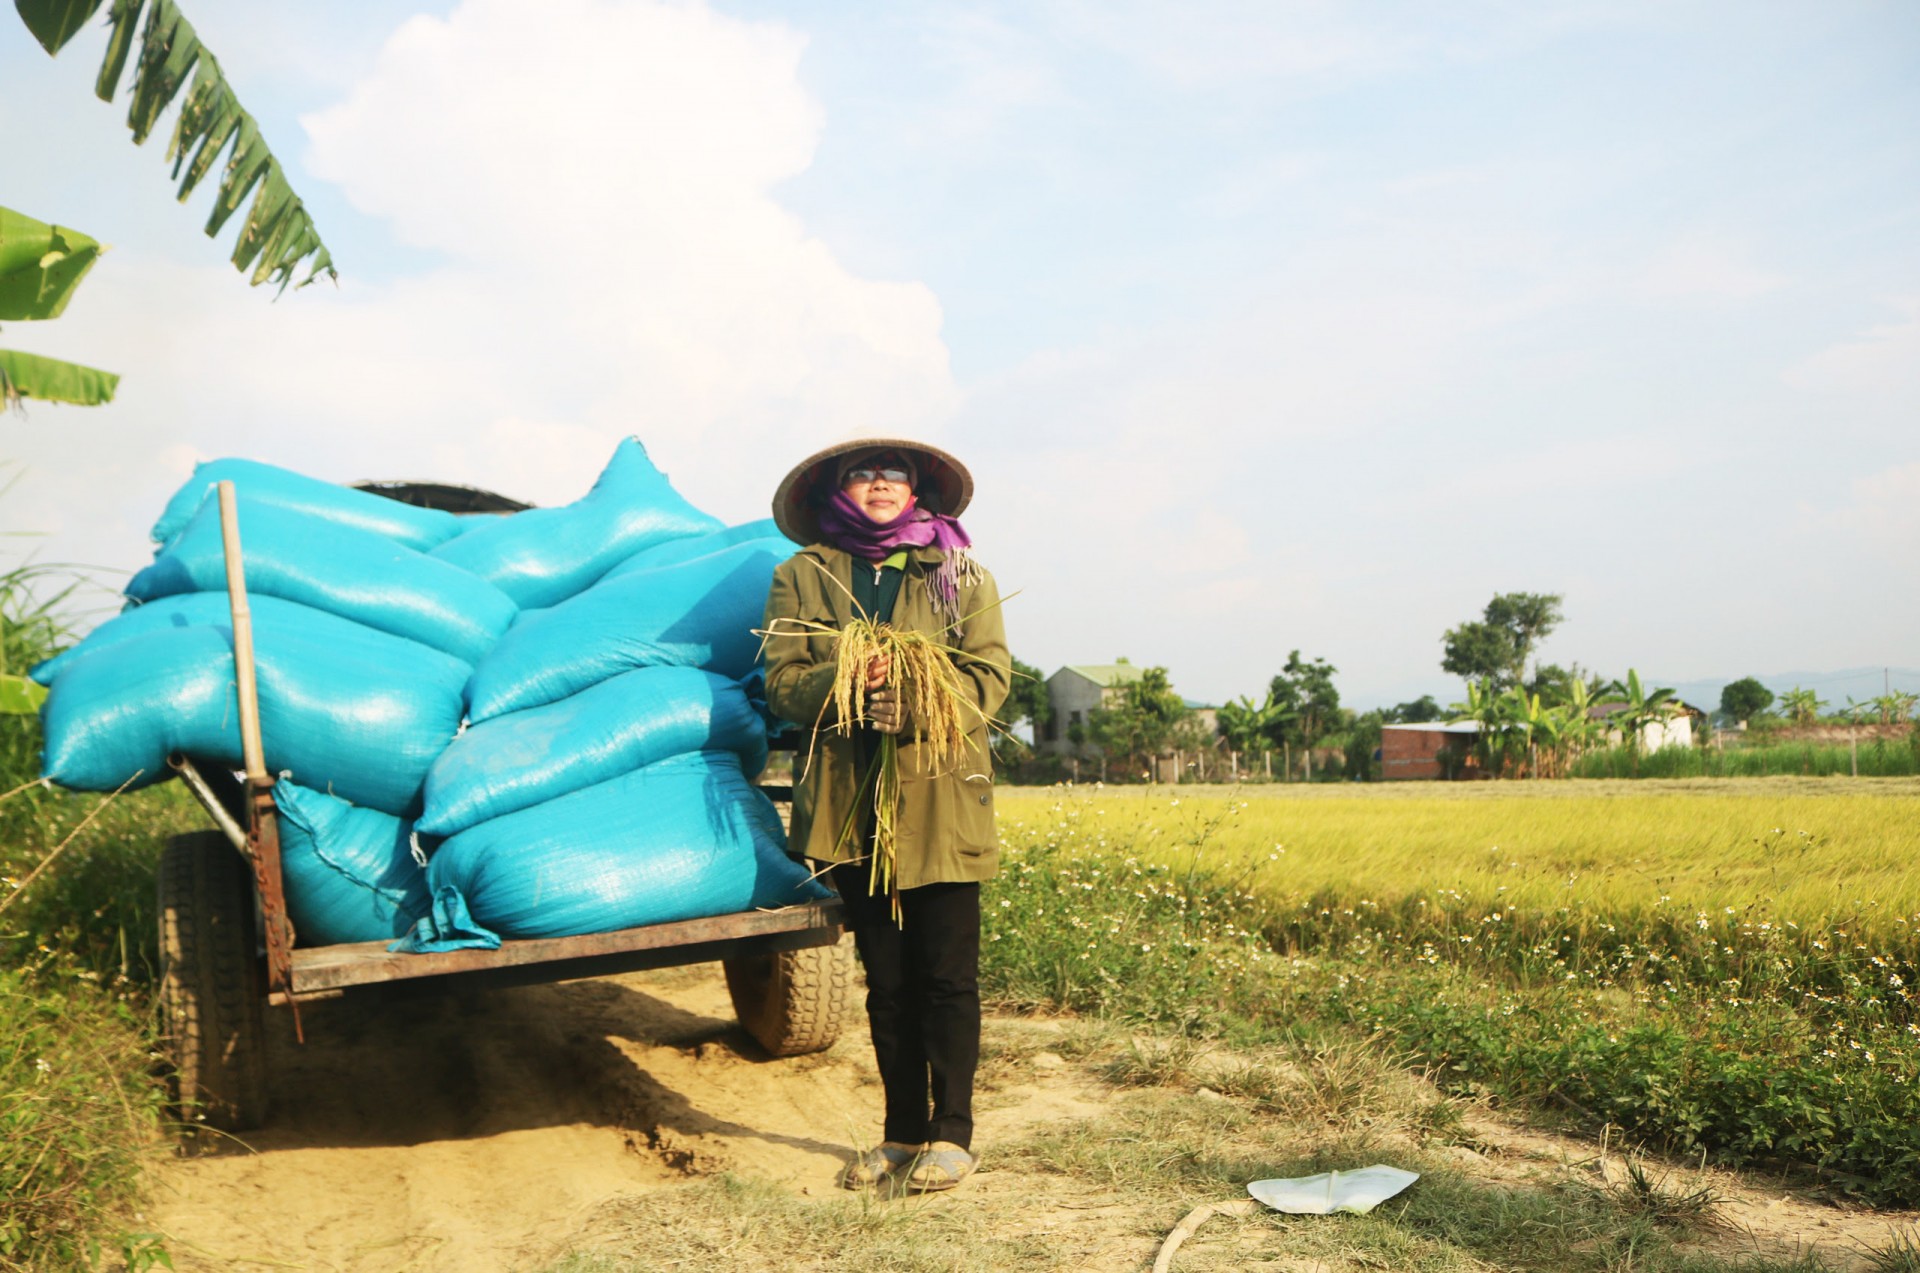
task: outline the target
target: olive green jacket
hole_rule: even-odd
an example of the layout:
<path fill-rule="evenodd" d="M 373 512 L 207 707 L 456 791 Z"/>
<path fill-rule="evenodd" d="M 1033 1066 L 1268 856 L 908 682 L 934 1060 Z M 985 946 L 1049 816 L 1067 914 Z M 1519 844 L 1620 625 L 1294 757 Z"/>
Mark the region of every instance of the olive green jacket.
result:
<path fill-rule="evenodd" d="M 892 625 L 939 636 L 958 654 L 952 659 L 977 713 L 964 757 L 947 772 L 928 772 L 911 719 L 899 739 L 901 798 L 896 820 L 895 881 L 902 890 L 933 883 L 981 881 L 993 876 L 998 860 L 988 722 L 999 712 L 1010 690 L 1010 661 L 996 585 L 985 571 L 959 587 L 959 627 L 954 631 L 934 610 L 927 577 L 942 559 L 936 548 L 910 549 Z M 793 619 L 836 629 L 856 615 L 851 590 L 852 570 L 871 568 L 831 545 L 815 543 L 776 568 L 767 602 L 765 661 L 767 701 L 775 715 L 812 731 L 795 756 L 796 782 L 790 830 L 791 843 L 808 858 L 832 863 L 865 858 L 869 846 L 861 838 L 839 843 L 863 780 L 857 737 L 839 732 L 830 693 L 835 669 L 834 632 L 794 633 Z"/>

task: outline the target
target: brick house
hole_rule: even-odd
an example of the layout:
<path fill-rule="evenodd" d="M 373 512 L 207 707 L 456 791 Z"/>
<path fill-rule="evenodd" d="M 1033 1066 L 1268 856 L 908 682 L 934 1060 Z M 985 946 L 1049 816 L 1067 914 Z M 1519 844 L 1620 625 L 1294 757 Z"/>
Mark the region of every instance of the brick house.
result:
<path fill-rule="evenodd" d="M 1381 729 L 1380 774 L 1383 781 L 1424 779 L 1429 780 L 1448 777 L 1450 768 L 1442 751 L 1451 747 L 1455 753 L 1467 754 L 1478 734 L 1476 723 L 1427 722 L 1411 724 L 1386 724 Z M 1451 766 L 1452 777 L 1475 777 L 1479 768 L 1469 759 L 1464 759 Z"/>

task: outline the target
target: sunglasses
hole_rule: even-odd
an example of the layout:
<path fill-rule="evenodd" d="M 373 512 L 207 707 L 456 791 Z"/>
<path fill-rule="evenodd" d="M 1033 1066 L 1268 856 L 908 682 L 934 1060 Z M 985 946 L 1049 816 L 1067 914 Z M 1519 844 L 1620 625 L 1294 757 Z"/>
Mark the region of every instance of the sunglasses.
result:
<path fill-rule="evenodd" d="M 866 484 L 880 479 L 894 484 L 905 485 L 910 481 L 910 473 L 905 467 L 883 464 L 876 466 L 860 466 L 849 469 L 843 476 L 843 484 Z"/>

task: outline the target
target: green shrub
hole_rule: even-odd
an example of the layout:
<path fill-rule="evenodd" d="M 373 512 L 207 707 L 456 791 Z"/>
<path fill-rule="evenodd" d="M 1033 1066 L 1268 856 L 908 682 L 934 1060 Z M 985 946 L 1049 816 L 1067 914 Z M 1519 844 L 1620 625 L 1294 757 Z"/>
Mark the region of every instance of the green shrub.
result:
<path fill-rule="evenodd" d="M 140 1162 L 153 1145 L 164 1098 L 148 1044 L 149 988 L 155 971 L 154 862 L 165 838 L 198 822 L 198 809 L 176 783 L 115 798 L 30 788 L 0 806 L 0 1010 L 0 1267 L 37 1270 L 94 1267 L 103 1241 L 129 1270 L 164 1262 L 165 1250 L 155 1235 L 126 1231 L 126 1215 L 136 1197 Z M 74 834 L 89 814 L 96 820 Z"/>
<path fill-rule="evenodd" d="M 140 1159 L 151 1143 L 162 1096 L 148 1077 L 151 1066 L 135 1004 L 79 983 L 42 986 L 12 970 L 0 972 L 0 1126 L 0 1264 L 30 1269 L 91 1267 L 99 1233 L 115 1231 L 120 1214 L 134 1200 Z M 133 1234 L 120 1239 L 121 1248 L 151 1248 L 150 1235 Z"/>

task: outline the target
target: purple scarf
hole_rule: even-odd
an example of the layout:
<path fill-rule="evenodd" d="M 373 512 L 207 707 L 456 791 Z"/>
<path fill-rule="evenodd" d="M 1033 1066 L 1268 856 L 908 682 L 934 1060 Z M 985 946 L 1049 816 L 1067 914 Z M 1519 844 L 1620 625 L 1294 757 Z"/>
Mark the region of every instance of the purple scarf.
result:
<path fill-rule="evenodd" d="M 974 577 L 978 570 L 966 550 L 972 546 L 971 538 L 955 517 L 937 514 L 913 504 L 892 521 L 881 523 L 871 518 L 844 490 L 836 491 L 820 511 L 818 520 L 825 541 L 865 561 L 878 561 L 902 549 L 933 546 L 942 552 L 942 561 L 929 578 L 934 604 L 951 622 L 958 622 L 958 593 L 960 581 Z"/>

